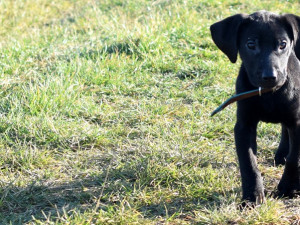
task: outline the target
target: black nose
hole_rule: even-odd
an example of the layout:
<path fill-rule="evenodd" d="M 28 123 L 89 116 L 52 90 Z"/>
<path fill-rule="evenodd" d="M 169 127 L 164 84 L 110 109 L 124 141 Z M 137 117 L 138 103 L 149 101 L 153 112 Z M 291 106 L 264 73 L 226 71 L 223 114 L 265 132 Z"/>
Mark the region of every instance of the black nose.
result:
<path fill-rule="evenodd" d="M 275 70 L 267 70 L 262 73 L 262 84 L 261 82 L 262 87 L 271 87 L 275 86 L 278 80 L 277 73 L 277 71 Z"/>

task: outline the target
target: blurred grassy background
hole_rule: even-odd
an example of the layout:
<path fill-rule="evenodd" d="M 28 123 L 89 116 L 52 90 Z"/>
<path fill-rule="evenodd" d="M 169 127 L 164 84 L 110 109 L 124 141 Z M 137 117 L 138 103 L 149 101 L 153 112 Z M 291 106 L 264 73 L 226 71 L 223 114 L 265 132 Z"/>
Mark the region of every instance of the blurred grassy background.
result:
<path fill-rule="evenodd" d="M 234 92 L 234 85 L 240 62 L 233 64 L 216 48 L 210 37 L 209 26 L 218 20 L 237 13 L 250 13 L 262 9 L 283 13 L 298 13 L 299 1 L 190 0 L 159 0 L 155 1 L 143 0 L 85 0 L 9 0 L 0 2 L 0 132 L 0 224 L 289 224 L 299 222 L 299 199 L 289 200 L 278 200 L 268 196 L 267 203 L 253 210 L 238 211 L 237 207 L 241 196 L 240 181 L 233 140 L 233 128 L 235 120 L 235 106 L 230 106 L 213 118 L 209 117 L 210 112 Z M 279 126 L 261 123 L 258 134 L 260 168 L 264 176 L 266 189 L 269 194 L 274 191 L 282 173 L 282 168 L 273 167 L 273 152 L 278 144 Z"/>

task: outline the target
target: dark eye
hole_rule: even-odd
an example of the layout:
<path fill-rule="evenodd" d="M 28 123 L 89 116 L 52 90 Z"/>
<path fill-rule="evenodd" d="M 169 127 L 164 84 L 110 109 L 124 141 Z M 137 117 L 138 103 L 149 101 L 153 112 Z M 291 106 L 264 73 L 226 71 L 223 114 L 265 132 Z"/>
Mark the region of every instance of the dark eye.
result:
<path fill-rule="evenodd" d="M 281 41 L 279 44 L 279 48 L 282 50 L 286 48 L 287 44 L 287 42 L 285 41 Z"/>
<path fill-rule="evenodd" d="M 255 41 L 248 41 L 246 45 L 248 49 L 253 50 L 257 49 L 256 48 L 256 44 Z"/>

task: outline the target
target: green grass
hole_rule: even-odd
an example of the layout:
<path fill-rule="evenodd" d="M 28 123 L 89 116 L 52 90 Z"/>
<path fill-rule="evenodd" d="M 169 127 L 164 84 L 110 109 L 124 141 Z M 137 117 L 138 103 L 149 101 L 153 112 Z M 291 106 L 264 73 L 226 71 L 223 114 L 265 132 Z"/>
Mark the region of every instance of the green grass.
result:
<path fill-rule="evenodd" d="M 209 26 L 216 21 L 236 13 L 250 13 L 260 9 L 265 9 L 277 12 L 297 13 L 300 5 L 297 1 L 268 1 L 224 0 L 220 1 L 122 0 L 64 0 L 8 0 L 0 2 L 0 157 L 0 224 L 290 224 L 299 222 L 299 199 L 287 200 L 268 197 L 266 203 L 254 209 L 240 211 L 238 207 L 241 197 L 241 187 L 233 137 L 235 106 L 231 106 L 212 118 L 208 116 L 218 105 L 234 92 L 234 85 L 240 63 L 233 64 L 216 48 L 210 37 Z M 284 169 L 273 166 L 273 156 L 279 140 L 280 129 L 277 125 L 261 124 L 258 131 L 259 163 L 268 195 L 275 190 Z"/>

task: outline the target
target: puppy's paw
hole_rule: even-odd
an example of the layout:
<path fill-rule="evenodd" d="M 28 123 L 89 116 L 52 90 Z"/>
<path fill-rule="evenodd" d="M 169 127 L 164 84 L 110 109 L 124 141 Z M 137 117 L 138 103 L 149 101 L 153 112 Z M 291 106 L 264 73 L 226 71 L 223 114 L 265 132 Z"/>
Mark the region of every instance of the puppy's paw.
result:
<path fill-rule="evenodd" d="M 275 195 L 276 197 L 281 198 L 285 197 L 290 198 L 294 198 L 295 196 L 299 196 L 300 192 L 300 185 L 299 181 L 294 181 L 287 179 L 282 179 L 279 184 L 277 189 L 279 190 L 275 193 Z"/>
<path fill-rule="evenodd" d="M 295 196 L 299 196 L 300 194 L 300 190 L 299 186 L 298 188 L 294 186 L 286 185 L 283 184 L 283 183 L 280 183 L 279 187 L 278 185 L 278 189 L 277 192 L 274 193 L 274 196 L 278 198 L 294 198 Z"/>
<path fill-rule="evenodd" d="M 288 199 L 294 198 L 294 197 L 299 195 L 300 193 L 299 191 L 295 190 L 278 190 L 278 191 L 274 193 L 274 197 L 277 198 L 290 198 Z"/>
<path fill-rule="evenodd" d="M 285 168 L 283 175 L 278 185 L 278 188 L 277 197 L 285 197 L 292 198 L 299 194 L 300 190 L 300 181 L 299 172 L 300 168 L 298 166 L 287 162 Z"/>
<path fill-rule="evenodd" d="M 266 200 L 265 196 L 263 192 L 260 192 L 256 197 L 256 205 L 260 205 L 266 202 Z"/>
<path fill-rule="evenodd" d="M 256 197 L 255 201 L 247 200 L 244 199 L 238 207 L 241 210 L 247 209 L 251 209 L 255 208 L 255 207 L 265 203 L 266 202 L 266 198 L 265 198 L 264 194 L 260 194 L 257 196 Z"/>
<path fill-rule="evenodd" d="M 253 193 L 246 195 L 243 196 L 243 199 L 241 205 L 242 208 L 252 208 L 258 205 L 260 205 L 266 202 L 265 195 L 263 189 L 259 189 L 261 190 L 257 190 Z"/>

